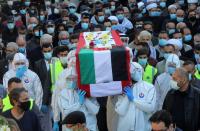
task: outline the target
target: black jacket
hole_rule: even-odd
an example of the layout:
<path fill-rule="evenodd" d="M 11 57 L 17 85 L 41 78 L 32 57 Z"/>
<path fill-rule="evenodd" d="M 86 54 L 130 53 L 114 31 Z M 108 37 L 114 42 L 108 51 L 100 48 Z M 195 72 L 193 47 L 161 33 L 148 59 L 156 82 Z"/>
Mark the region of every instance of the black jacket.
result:
<path fill-rule="evenodd" d="M 8 60 L 4 59 L 0 61 L 0 83 L 3 84 L 3 78 L 4 74 L 8 71 L 9 65 Z M 5 88 L 7 88 L 6 86 Z"/>
<path fill-rule="evenodd" d="M 51 78 L 50 69 L 48 72 L 44 59 L 42 59 L 40 60 L 35 62 L 34 67 L 34 71 L 36 72 L 40 79 L 42 85 L 43 91 L 43 104 L 46 105 L 50 105 L 51 101 L 51 88 L 52 84 L 51 82 Z"/>
<path fill-rule="evenodd" d="M 195 87 L 190 85 L 188 89 L 188 93 L 186 97 L 184 99 L 184 103 L 185 113 L 184 111 L 185 117 L 185 124 L 186 122 L 185 128 L 188 128 L 186 129 L 182 129 L 185 131 L 196 131 L 200 129 L 200 91 L 199 89 Z M 164 109 L 168 111 L 172 114 L 172 111 L 174 103 L 174 99 L 176 92 L 176 90 L 172 89 L 167 93 L 163 106 L 163 110 Z"/>

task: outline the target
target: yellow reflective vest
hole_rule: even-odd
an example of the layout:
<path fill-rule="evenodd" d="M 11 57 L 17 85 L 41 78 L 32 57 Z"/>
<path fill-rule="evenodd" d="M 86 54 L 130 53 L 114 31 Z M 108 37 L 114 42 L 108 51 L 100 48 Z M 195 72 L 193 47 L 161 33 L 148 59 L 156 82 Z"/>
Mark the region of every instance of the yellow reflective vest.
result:
<path fill-rule="evenodd" d="M 152 84 L 155 76 L 157 73 L 157 69 L 154 67 L 148 64 L 147 65 L 145 68 L 143 76 L 143 80 L 147 82 Z"/>
<path fill-rule="evenodd" d="M 196 70 L 194 75 L 196 79 L 200 80 L 200 74 L 198 70 Z"/>
<path fill-rule="evenodd" d="M 59 75 L 64 69 L 62 65 L 62 64 L 59 59 L 53 59 L 51 64 L 50 65 L 51 78 L 52 88 L 51 86 L 51 91 L 53 91 L 55 87 L 55 84 L 57 80 Z"/>
<path fill-rule="evenodd" d="M 3 108 L 2 112 L 4 112 L 13 108 L 13 107 L 10 102 L 9 96 L 7 95 L 3 100 Z M 29 109 L 32 110 L 34 101 L 33 99 L 30 99 L 30 102 L 31 104 Z"/>

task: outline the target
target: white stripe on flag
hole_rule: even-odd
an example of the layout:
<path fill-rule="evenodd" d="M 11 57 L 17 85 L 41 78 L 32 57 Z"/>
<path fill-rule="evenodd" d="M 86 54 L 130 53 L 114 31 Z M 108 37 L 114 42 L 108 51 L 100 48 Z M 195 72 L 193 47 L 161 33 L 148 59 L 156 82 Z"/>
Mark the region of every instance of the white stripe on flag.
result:
<path fill-rule="evenodd" d="M 90 84 L 90 93 L 92 97 L 97 97 L 110 96 L 115 95 L 122 94 L 122 85 L 121 81 L 117 81 L 113 82 L 107 83 L 94 84 Z"/>
<path fill-rule="evenodd" d="M 113 81 L 112 69 L 111 56 L 111 52 L 108 50 L 104 51 L 94 51 L 94 59 L 95 77 L 97 85 L 99 83 L 103 83 Z"/>

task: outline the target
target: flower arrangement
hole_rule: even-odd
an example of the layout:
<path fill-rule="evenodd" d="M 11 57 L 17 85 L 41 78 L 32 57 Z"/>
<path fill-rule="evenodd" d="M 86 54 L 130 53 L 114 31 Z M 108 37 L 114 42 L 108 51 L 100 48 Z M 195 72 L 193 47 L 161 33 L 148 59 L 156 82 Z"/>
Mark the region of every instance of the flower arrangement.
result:
<path fill-rule="evenodd" d="M 1 116 L 0 117 L 0 131 L 11 131 L 10 127 L 9 126 L 8 121 L 6 120 L 7 119 Z"/>

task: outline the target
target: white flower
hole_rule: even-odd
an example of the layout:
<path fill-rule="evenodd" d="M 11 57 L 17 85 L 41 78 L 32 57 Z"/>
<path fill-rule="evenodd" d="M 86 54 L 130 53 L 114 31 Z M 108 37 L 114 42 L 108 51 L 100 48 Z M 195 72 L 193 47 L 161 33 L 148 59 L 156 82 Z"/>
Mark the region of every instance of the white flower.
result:
<path fill-rule="evenodd" d="M 9 125 L 2 125 L 4 126 L 0 126 L 0 131 L 11 131 L 11 129 L 7 126 Z"/>

